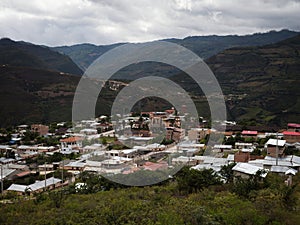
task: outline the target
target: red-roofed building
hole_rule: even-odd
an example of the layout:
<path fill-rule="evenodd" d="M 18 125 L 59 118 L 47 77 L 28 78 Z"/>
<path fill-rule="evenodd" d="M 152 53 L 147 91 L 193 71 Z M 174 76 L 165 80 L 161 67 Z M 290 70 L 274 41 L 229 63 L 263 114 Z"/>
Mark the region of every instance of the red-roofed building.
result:
<path fill-rule="evenodd" d="M 291 143 L 300 142 L 300 132 L 290 131 L 285 131 L 283 132 L 284 138 L 288 143 Z"/>
<path fill-rule="evenodd" d="M 141 167 L 145 169 L 145 170 L 149 170 L 154 171 L 160 169 L 166 169 L 168 168 L 168 164 L 165 162 L 155 163 L 151 162 L 147 162 Z"/>
<path fill-rule="evenodd" d="M 123 171 L 122 174 L 130 174 L 136 172 L 140 170 L 141 169 L 137 167 L 133 167 L 135 168 L 132 168 L 128 170 Z"/>
<path fill-rule="evenodd" d="M 78 141 L 82 141 L 83 138 L 81 137 L 67 137 L 69 138 L 61 139 L 60 142 L 69 143 L 73 143 Z"/>
<path fill-rule="evenodd" d="M 243 130 L 242 133 L 242 135 L 256 135 L 259 133 L 257 131 L 253 131 Z"/>
<path fill-rule="evenodd" d="M 242 134 L 242 137 L 247 138 L 252 138 L 256 139 L 257 137 L 258 131 L 243 130 L 241 134 Z"/>
<path fill-rule="evenodd" d="M 81 148 L 82 146 L 82 142 L 83 138 L 81 137 L 67 137 L 69 138 L 65 138 L 60 140 L 61 146 L 62 149 L 66 149 L 66 148 L 70 150 L 75 149 Z"/>
<path fill-rule="evenodd" d="M 300 128 L 300 124 L 292 123 L 288 123 L 288 127 L 293 128 Z"/>
<path fill-rule="evenodd" d="M 15 176 L 19 178 L 27 176 L 31 174 L 31 171 L 23 171 L 21 172 L 16 174 Z"/>
<path fill-rule="evenodd" d="M 293 131 L 300 132 L 300 124 L 292 123 L 288 123 L 288 131 Z"/>

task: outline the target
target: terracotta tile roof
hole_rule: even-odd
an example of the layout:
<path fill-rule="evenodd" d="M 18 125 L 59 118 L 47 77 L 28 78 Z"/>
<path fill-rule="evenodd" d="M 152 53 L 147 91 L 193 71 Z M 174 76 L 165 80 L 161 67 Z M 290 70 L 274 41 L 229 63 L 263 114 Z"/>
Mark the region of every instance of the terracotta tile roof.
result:
<path fill-rule="evenodd" d="M 28 171 L 26 171 L 16 174 L 17 177 L 23 177 L 30 174 L 32 172 Z"/>
<path fill-rule="evenodd" d="M 299 128 L 300 128 L 300 124 L 292 123 L 288 123 L 288 127 Z"/>
<path fill-rule="evenodd" d="M 257 135 L 258 133 L 258 131 L 254 131 L 244 130 L 242 131 L 242 135 Z"/>
<path fill-rule="evenodd" d="M 80 141 L 84 140 L 80 137 L 67 137 L 69 138 L 61 139 L 60 142 L 62 142 L 71 143 L 79 141 Z"/>
<path fill-rule="evenodd" d="M 285 135 L 296 136 L 300 136 L 300 132 L 288 131 L 284 131 L 283 134 Z"/>
<path fill-rule="evenodd" d="M 168 165 L 167 163 L 159 163 L 147 162 L 142 166 L 145 170 L 149 170 L 154 171 L 158 169 L 165 169 L 169 166 Z"/>

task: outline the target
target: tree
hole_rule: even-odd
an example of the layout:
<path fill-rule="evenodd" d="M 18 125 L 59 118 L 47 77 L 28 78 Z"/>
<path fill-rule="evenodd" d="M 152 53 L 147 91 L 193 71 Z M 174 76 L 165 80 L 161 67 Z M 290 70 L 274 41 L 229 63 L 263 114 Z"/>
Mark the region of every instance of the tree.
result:
<path fill-rule="evenodd" d="M 62 153 L 56 152 L 51 156 L 49 157 L 47 161 L 50 163 L 55 162 L 59 162 L 63 160 L 64 156 Z"/>
<path fill-rule="evenodd" d="M 107 140 L 104 136 L 102 139 L 102 143 L 103 145 L 107 145 Z"/>
<path fill-rule="evenodd" d="M 230 183 L 233 182 L 234 175 L 233 172 L 232 168 L 237 164 L 235 163 L 230 163 L 232 164 L 222 166 L 220 172 L 221 176 L 225 179 L 226 183 Z"/>
<path fill-rule="evenodd" d="M 262 152 L 260 149 L 256 148 L 249 154 L 259 156 L 263 153 Z"/>
<path fill-rule="evenodd" d="M 178 184 L 178 188 L 180 192 L 185 193 L 192 193 L 200 191 L 204 188 L 213 185 L 221 184 L 222 183 L 219 176 L 211 169 L 198 170 L 192 169 L 186 166 L 182 168 L 182 169 L 176 176 L 176 180 Z"/>
<path fill-rule="evenodd" d="M 66 196 L 67 195 L 64 195 L 62 190 L 58 190 L 60 191 L 50 191 L 49 193 L 49 197 L 51 201 L 52 199 L 52 202 L 56 208 L 60 208 Z"/>
<path fill-rule="evenodd" d="M 254 175 L 252 175 L 247 179 L 239 177 L 237 177 L 234 183 L 233 189 L 233 193 L 234 192 L 240 196 L 247 198 L 249 198 L 252 191 L 263 189 L 265 186 L 265 182 L 263 182 L 263 180 L 262 176 L 265 172 L 264 170 L 260 170 Z"/>
<path fill-rule="evenodd" d="M 227 138 L 225 136 L 224 139 L 224 144 L 229 145 L 234 145 L 235 143 L 235 138 L 231 136 Z"/>

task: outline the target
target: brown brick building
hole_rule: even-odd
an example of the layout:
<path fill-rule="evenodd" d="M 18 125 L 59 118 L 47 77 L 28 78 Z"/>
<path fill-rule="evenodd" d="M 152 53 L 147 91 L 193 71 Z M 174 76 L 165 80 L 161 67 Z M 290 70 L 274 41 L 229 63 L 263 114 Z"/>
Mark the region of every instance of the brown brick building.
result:
<path fill-rule="evenodd" d="M 31 127 L 31 132 L 35 132 L 39 134 L 40 135 L 46 135 L 49 131 L 49 127 L 45 125 L 39 124 L 32 124 Z"/>

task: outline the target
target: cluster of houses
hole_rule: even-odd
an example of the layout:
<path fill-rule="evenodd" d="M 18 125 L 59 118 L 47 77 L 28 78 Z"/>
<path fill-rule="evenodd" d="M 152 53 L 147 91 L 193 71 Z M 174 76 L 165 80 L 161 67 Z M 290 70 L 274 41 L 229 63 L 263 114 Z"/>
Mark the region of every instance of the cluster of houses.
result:
<path fill-rule="evenodd" d="M 223 166 L 232 163 L 237 163 L 232 169 L 235 176 L 247 177 L 254 175 L 259 171 L 265 171 L 260 176 L 266 176 L 268 172 L 276 173 L 287 176 L 286 184 L 290 185 L 292 181 L 292 176 L 296 175 L 300 170 L 300 157 L 298 156 L 286 154 L 286 149 L 290 147 L 300 150 L 300 124 L 290 123 L 284 131 L 275 133 L 261 132 L 249 130 L 245 130 L 240 133 L 243 138 L 250 138 L 254 141 L 245 143 L 237 142 L 233 145 L 214 145 L 213 148 L 214 156 L 210 155 L 196 156 L 198 155 L 191 156 L 182 156 L 172 160 L 176 162 L 180 161 L 184 163 L 185 162 L 192 166 L 193 169 L 213 169 L 218 173 Z M 263 148 L 266 152 L 266 156 L 251 154 L 256 148 L 256 140 L 260 138 L 265 138 L 269 136 L 273 137 L 268 139 Z M 189 131 L 189 136 L 195 140 L 201 139 L 207 130 L 198 128 Z M 221 157 L 216 157 L 217 154 L 221 154 Z M 231 131 L 231 136 L 234 135 Z"/>
<path fill-rule="evenodd" d="M 208 135 L 219 132 L 219 130 L 202 127 L 191 127 L 183 129 L 180 122 L 184 120 L 184 115 L 178 115 L 174 108 L 163 112 L 142 112 L 140 117 L 130 115 L 122 117 L 115 121 L 109 121 L 105 115 L 93 120 L 84 120 L 77 124 L 72 129 L 64 127 L 64 123 L 59 123 L 55 133 L 49 133 L 49 127 L 41 124 L 35 124 L 30 126 L 22 125 L 17 128 L 17 132 L 13 135 L 8 145 L 0 145 L 0 153 L 4 156 L 0 158 L 1 170 L 0 177 L 2 183 L 4 179 L 13 180 L 18 179 L 34 173 L 45 175 L 45 179 L 36 181 L 29 185 L 12 184 L 6 191 L 14 191 L 18 193 L 34 192 L 61 187 L 74 180 L 67 181 L 53 177 L 46 179 L 46 175 L 53 174 L 57 169 L 69 171 L 75 177 L 83 171 L 87 171 L 102 174 L 127 174 L 134 173 L 140 170 L 162 170 L 179 165 L 188 165 L 195 169 L 213 169 L 218 173 L 223 166 L 235 162 L 236 164 L 233 168 L 234 173 L 239 176 L 246 177 L 252 175 L 261 170 L 277 173 L 288 176 L 287 182 L 291 184 L 291 177 L 297 174 L 300 170 L 300 157 L 286 154 L 286 150 L 289 146 L 300 150 L 300 124 L 289 123 L 286 129 L 276 132 L 271 132 L 252 130 L 228 131 L 221 133 L 227 138 L 239 135 L 246 141 L 236 141 L 233 145 L 217 143 L 212 146 L 206 146 L 205 141 Z M 79 156 L 74 160 L 64 160 L 50 164 L 44 164 L 32 169 L 25 163 L 27 159 L 41 155 L 52 156 L 56 151 L 66 156 L 73 154 Z M 43 146 L 34 144 L 28 145 L 22 144 L 22 138 L 28 129 L 44 137 L 54 137 L 59 135 L 59 145 L 49 146 Z M 266 152 L 265 157 L 261 154 L 252 154 L 257 148 L 257 140 L 264 138 L 268 139 L 263 148 Z M 168 142 L 164 144 L 154 142 L 156 138 L 155 133 L 156 129 L 160 131 L 163 126 L 165 137 Z M 108 143 L 100 143 L 101 138 L 106 138 L 112 140 Z"/>

